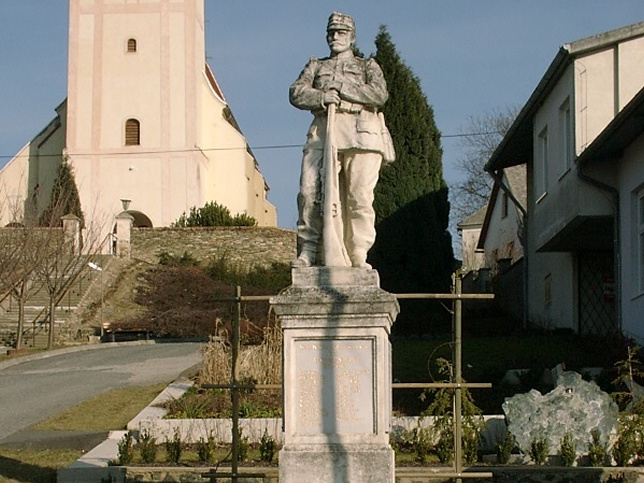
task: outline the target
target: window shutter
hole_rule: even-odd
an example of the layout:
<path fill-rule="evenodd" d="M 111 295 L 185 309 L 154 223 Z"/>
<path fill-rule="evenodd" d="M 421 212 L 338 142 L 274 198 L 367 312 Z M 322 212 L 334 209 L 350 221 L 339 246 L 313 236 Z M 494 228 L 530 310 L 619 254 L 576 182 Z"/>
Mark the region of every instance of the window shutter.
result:
<path fill-rule="evenodd" d="M 134 119 L 127 119 L 125 126 L 125 145 L 128 146 L 136 145 L 140 145 L 140 124 L 138 120 Z"/>

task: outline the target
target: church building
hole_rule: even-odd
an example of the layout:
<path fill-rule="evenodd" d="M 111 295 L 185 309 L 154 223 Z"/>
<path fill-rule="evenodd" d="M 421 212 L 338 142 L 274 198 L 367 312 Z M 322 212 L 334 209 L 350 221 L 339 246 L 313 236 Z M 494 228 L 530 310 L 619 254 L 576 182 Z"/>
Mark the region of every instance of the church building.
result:
<path fill-rule="evenodd" d="M 0 171 L 0 186 L 12 204 L 23 210 L 7 209 L 0 216 L 2 226 L 18 222 L 31 205 L 39 214 L 47 206 L 58 166 L 65 159 L 73 169 L 86 225 L 92 225 L 105 239 L 114 232 L 116 216 L 126 212 L 134 218 L 134 226 L 154 227 L 168 226 L 183 213 L 213 200 L 227 207 L 233 215 L 241 213 L 254 217 L 260 226 L 274 226 L 277 222 L 276 208 L 267 200 L 268 186 L 212 72 L 206 62 L 204 0 L 70 0 L 69 23 L 68 96 L 56 109 L 57 116 Z"/>

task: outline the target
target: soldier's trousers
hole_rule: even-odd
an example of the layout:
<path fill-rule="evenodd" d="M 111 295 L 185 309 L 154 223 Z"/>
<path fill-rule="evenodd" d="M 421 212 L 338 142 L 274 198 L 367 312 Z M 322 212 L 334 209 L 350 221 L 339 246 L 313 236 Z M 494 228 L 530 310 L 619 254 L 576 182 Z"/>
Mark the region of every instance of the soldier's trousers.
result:
<path fill-rule="evenodd" d="M 381 153 L 351 149 L 338 152 L 336 170 L 338 177 L 339 197 L 341 206 L 340 210 L 342 217 L 342 238 L 349 257 L 364 257 L 375 241 L 375 213 L 373 208 L 374 190 L 377 181 L 382 160 Z M 298 198 L 299 217 L 298 222 L 298 255 L 304 251 L 317 254 L 317 260 L 322 251 L 323 203 L 323 160 L 324 150 L 310 149 L 304 151 Z"/>

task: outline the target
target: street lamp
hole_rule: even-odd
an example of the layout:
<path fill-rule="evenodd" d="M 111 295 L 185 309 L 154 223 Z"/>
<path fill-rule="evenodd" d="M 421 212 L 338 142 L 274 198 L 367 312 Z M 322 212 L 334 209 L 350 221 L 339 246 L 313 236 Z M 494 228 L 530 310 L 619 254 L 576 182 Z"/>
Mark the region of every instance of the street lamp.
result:
<path fill-rule="evenodd" d="M 104 295 L 103 272 L 103 268 L 93 262 L 88 262 L 88 266 L 93 270 L 100 272 L 101 292 L 101 306 L 100 311 L 101 335 L 101 339 L 104 334 L 104 319 L 103 315 L 104 305 Z"/>

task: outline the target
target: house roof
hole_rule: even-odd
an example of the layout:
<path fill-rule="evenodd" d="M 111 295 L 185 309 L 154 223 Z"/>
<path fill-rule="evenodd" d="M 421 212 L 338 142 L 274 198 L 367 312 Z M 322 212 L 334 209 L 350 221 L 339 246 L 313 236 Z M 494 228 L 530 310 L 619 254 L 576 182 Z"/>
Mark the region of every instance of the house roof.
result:
<path fill-rule="evenodd" d="M 525 165 L 518 165 L 520 166 L 515 166 L 504 169 L 503 173 L 507 181 L 508 186 L 510 190 L 519 203 L 525 208 L 527 201 L 527 192 L 526 169 Z"/>
<path fill-rule="evenodd" d="M 488 202 L 475 212 L 466 217 L 457 224 L 457 228 L 461 230 L 467 228 L 481 228 L 490 221 L 488 220 L 493 210 L 500 187 L 497 181 L 495 181 Z M 527 194 L 526 171 L 525 166 L 518 166 L 503 169 L 504 180 L 512 193 L 519 203 L 525 207 L 527 199 Z"/>
<path fill-rule="evenodd" d="M 644 22 L 638 23 L 565 44 L 561 47 L 542 78 L 488 162 L 485 167 L 486 171 L 492 171 L 529 162 L 532 158 L 532 133 L 533 125 L 532 120 L 536 111 L 559 80 L 567 67 L 575 58 L 597 50 L 605 49 L 615 44 L 634 37 L 644 36 Z"/>
<path fill-rule="evenodd" d="M 222 102 L 226 105 L 225 118 L 243 137 L 243 133 L 229 106 L 221 88 L 218 83 L 210 66 L 205 62 L 204 72 L 207 80 L 214 93 L 219 99 Z M 256 158 L 249 145 L 246 143 L 246 150 L 253 160 L 256 168 L 259 172 L 259 165 Z M 264 187 L 269 192 L 270 188 L 266 180 L 264 180 Z"/>
<path fill-rule="evenodd" d="M 485 217 L 486 208 L 487 204 L 465 218 L 457 224 L 457 228 L 460 230 L 468 228 L 480 228 L 483 224 Z"/>
<path fill-rule="evenodd" d="M 589 162 L 609 160 L 621 157 L 624 150 L 640 135 L 644 132 L 644 87 L 634 97 L 615 117 L 608 125 L 581 154 L 577 157 L 576 162 L 579 166 Z"/>
<path fill-rule="evenodd" d="M 223 103 L 227 104 L 225 97 L 218 83 L 210 66 L 205 62 L 204 70 L 207 80 L 216 95 Z"/>
<path fill-rule="evenodd" d="M 502 177 L 504 181 L 514 197 L 522 206 L 519 211 L 524 211 L 527 201 L 527 192 L 526 169 L 525 165 L 520 165 L 503 169 L 502 173 Z M 477 249 L 483 249 L 486 237 L 490 227 L 493 212 L 497 204 L 496 201 L 502 186 L 499 181 L 495 178 L 489 201 L 485 212 L 485 216 L 478 242 Z"/>

